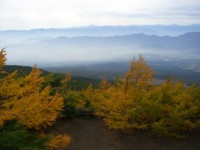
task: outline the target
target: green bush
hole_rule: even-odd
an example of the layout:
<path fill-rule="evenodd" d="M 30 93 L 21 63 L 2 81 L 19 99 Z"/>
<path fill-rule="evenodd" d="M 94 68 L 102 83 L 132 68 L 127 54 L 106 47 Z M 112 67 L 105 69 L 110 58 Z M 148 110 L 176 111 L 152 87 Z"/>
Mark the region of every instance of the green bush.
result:
<path fill-rule="evenodd" d="M 26 130 L 26 128 L 18 124 L 14 121 L 8 121 L 3 127 L 1 132 L 0 133 L 0 150 L 42 150 L 45 148 L 44 145 L 50 138 L 51 137 L 45 136 L 41 137 L 37 134 L 30 131 Z"/>

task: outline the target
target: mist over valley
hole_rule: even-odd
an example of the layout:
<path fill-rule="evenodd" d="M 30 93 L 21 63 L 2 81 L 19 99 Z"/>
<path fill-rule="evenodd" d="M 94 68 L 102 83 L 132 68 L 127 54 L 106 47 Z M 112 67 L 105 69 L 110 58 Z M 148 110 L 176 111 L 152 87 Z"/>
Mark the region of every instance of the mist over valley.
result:
<path fill-rule="evenodd" d="M 145 59 L 152 67 L 156 72 L 156 77 L 162 79 L 166 78 L 171 75 L 183 80 L 198 81 L 200 76 L 200 25 L 179 26 L 177 25 L 151 25 L 147 26 L 90 26 L 73 28 L 59 29 L 44 29 L 22 30 L 14 30 L 0 31 L 0 47 L 6 47 L 7 55 L 7 65 L 15 65 L 32 66 L 36 64 L 39 67 L 49 71 L 64 72 L 70 71 L 72 75 L 96 78 L 107 78 L 111 79 L 122 74 L 128 70 L 130 60 L 134 57 L 138 57 L 139 53 L 143 55 Z"/>

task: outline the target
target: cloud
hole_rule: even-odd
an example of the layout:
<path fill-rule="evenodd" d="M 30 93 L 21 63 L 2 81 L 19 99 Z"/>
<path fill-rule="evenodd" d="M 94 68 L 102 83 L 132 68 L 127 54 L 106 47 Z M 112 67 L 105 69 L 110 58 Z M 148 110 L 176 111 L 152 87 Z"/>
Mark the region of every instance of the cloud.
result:
<path fill-rule="evenodd" d="M 160 24 L 191 24 L 200 23 L 200 1 L 198 0 L 183 1 L 183 0 L 140 0 L 73 0 L 50 0 L 46 1 L 38 0 L 31 1 L 27 0 L 0 0 L 0 30 L 9 29 L 19 29 L 38 28 L 65 27 L 76 26 L 80 26 L 92 24 L 101 25 L 116 25 L 123 24 L 121 25 L 134 24 L 153 24 L 151 23 Z M 153 18 L 153 22 L 151 21 Z"/>

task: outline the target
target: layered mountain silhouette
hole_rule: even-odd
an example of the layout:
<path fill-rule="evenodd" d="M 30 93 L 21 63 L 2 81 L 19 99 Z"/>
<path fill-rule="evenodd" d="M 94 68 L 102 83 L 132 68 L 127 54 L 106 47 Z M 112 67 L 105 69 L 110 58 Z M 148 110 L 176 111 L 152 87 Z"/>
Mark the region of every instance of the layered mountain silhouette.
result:
<path fill-rule="evenodd" d="M 6 47 L 8 61 L 6 62 L 9 64 L 32 66 L 35 64 L 50 71 L 65 72 L 69 69 L 73 74 L 78 75 L 94 77 L 107 77 L 111 78 L 127 70 L 129 62 L 132 58 L 142 54 L 151 65 L 160 72 L 165 72 L 165 76 L 172 74 L 177 74 L 181 75 L 181 72 L 187 76 L 193 74 L 196 80 L 198 75 L 194 74 L 200 72 L 200 25 L 181 26 L 173 25 L 166 26 L 158 25 L 152 26 L 90 26 L 77 28 L 59 29 L 42 29 L 24 30 L 0 31 L 0 47 Z"/>

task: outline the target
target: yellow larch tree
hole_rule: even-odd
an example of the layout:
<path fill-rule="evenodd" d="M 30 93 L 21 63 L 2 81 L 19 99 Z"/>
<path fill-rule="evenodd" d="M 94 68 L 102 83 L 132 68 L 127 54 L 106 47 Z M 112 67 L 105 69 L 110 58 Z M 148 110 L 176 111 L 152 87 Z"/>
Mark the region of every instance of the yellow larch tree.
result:
<path fill-rule="evenodd" d="M 41 86 L 45 79 L 41 75 L 41 71 L 34 66 L 32 70 L 27 76 L 18 78 L 16 77 L 17 71 L 13 73 L 9 74 L 5 77 L 0 79 L 0 127 L 2 127 L 6 121 L 11 120 L 16 120 L 18 123 L 23 125 L 27 128 L 42 131 L 51 125 L 55 122 L 64 105 L 62 96 L 57 93 L 53 95 L 50 94 L 51 87 L 47 86 L 43 88 Z M 62 143 L 62 147 L 70 142 L 70 137 L 66 135 L 60 135 L 56 138 L 53 138 L 54 143 Z M 1 70 L 6 60 L 6 55 L 4 49 L 0 53 L 0 68 Z"/>
<path fill-rule="evenodd" d="M 50 94 L 50 87 L 45 87 L 42 91 L 40 88 L 44 78 L 40 77 L 40 73 L 41 74 L 40 70 L 34 67 L 31 72 L 30 74 L 23 78 L 23 77 L 19 79 L 14 79 L 14 76 L 16 73 L 9 75 L 4 79 L 1 80 L 1 95 L 0 95 L 2 103 L 1 107 L 2 113 L 5 120 L 15 119 L 19 121 L 21 124 L 25 125 L 29 128 L 33 128 L 38 130 L 43 129 L 51 125 L 56 119 L 63 107 L 63 98 L 58 94 L 56 94 L 52 96 Z"/>
<path fill-rule="evenodd" d="M 70 143 L 71 138 L 69 136 L 63 135 L 56 135 L 58 136 L 54 136 L 50 141 L 46 143 L 46 148 L 49 150 L 54 150 L 64 148 Z"/>
<path fill-rule="evenodd" d="M 0 68 L 2 68 L 5 64 L 6 58 L 6 54 L 4 49 L 3 48 L 0 52 Z"/>
<path fill-rule="evenodd" d="M 130 68 L 124 77 L 116 79 L 114 84 L 112 84 L 107 81 L 103 80 L 100 84 L 98 89 L 90 90 L 90 94 L 87 94 L 95 110 L 96 115 L 103 118 L 105 122 L 110 128 L 119 129 L 127 131 L 131 131 L 134 129 L 150 129 L 156 133 L 161 135 L 165 135 L 170 136 L 179 137 L 179 131 L 184 131 L 198 129 L 200 128 L 200 88 L 195 85 L 189 86 L 185 86 L 184 82 L 180 81 L 176 82 L 169 78 L 169 79 L 164 82 L 160 85 L 153 85 L 151 81 L 153 76 L 153 71 L 150 67 L 144 60 L 144 58 L 140 55 L 138 60 L 134 58 L 130 64 Z"/>
<path fill-rule="evenodd" d="M 130 68 L 124 77 L 118 78 L 116 79 L 114 84 L 112 84 L 105 80 L 102 81 L 99 86 L 99 89 L 94 90 L 89 99 L 90 99 L 92 104 L 93 104 L 95 111 L 96 114 L 104 119 L 107 125 L 111 128 L 126 130 L 129 130 L 135 128 L 145 128 L 147 124 L 139 124 L 135 122 L 131 114 L 132 109 L 134 109 L 138 104 L 142 97 L 144 97 L 150 87 L 150 82 L 153 76 L 153 71 L 150 67 L 144 60 L 144 58 L 140 55 L 138 59 L 134 58 L 133 59 L 130 63 Z"/>

